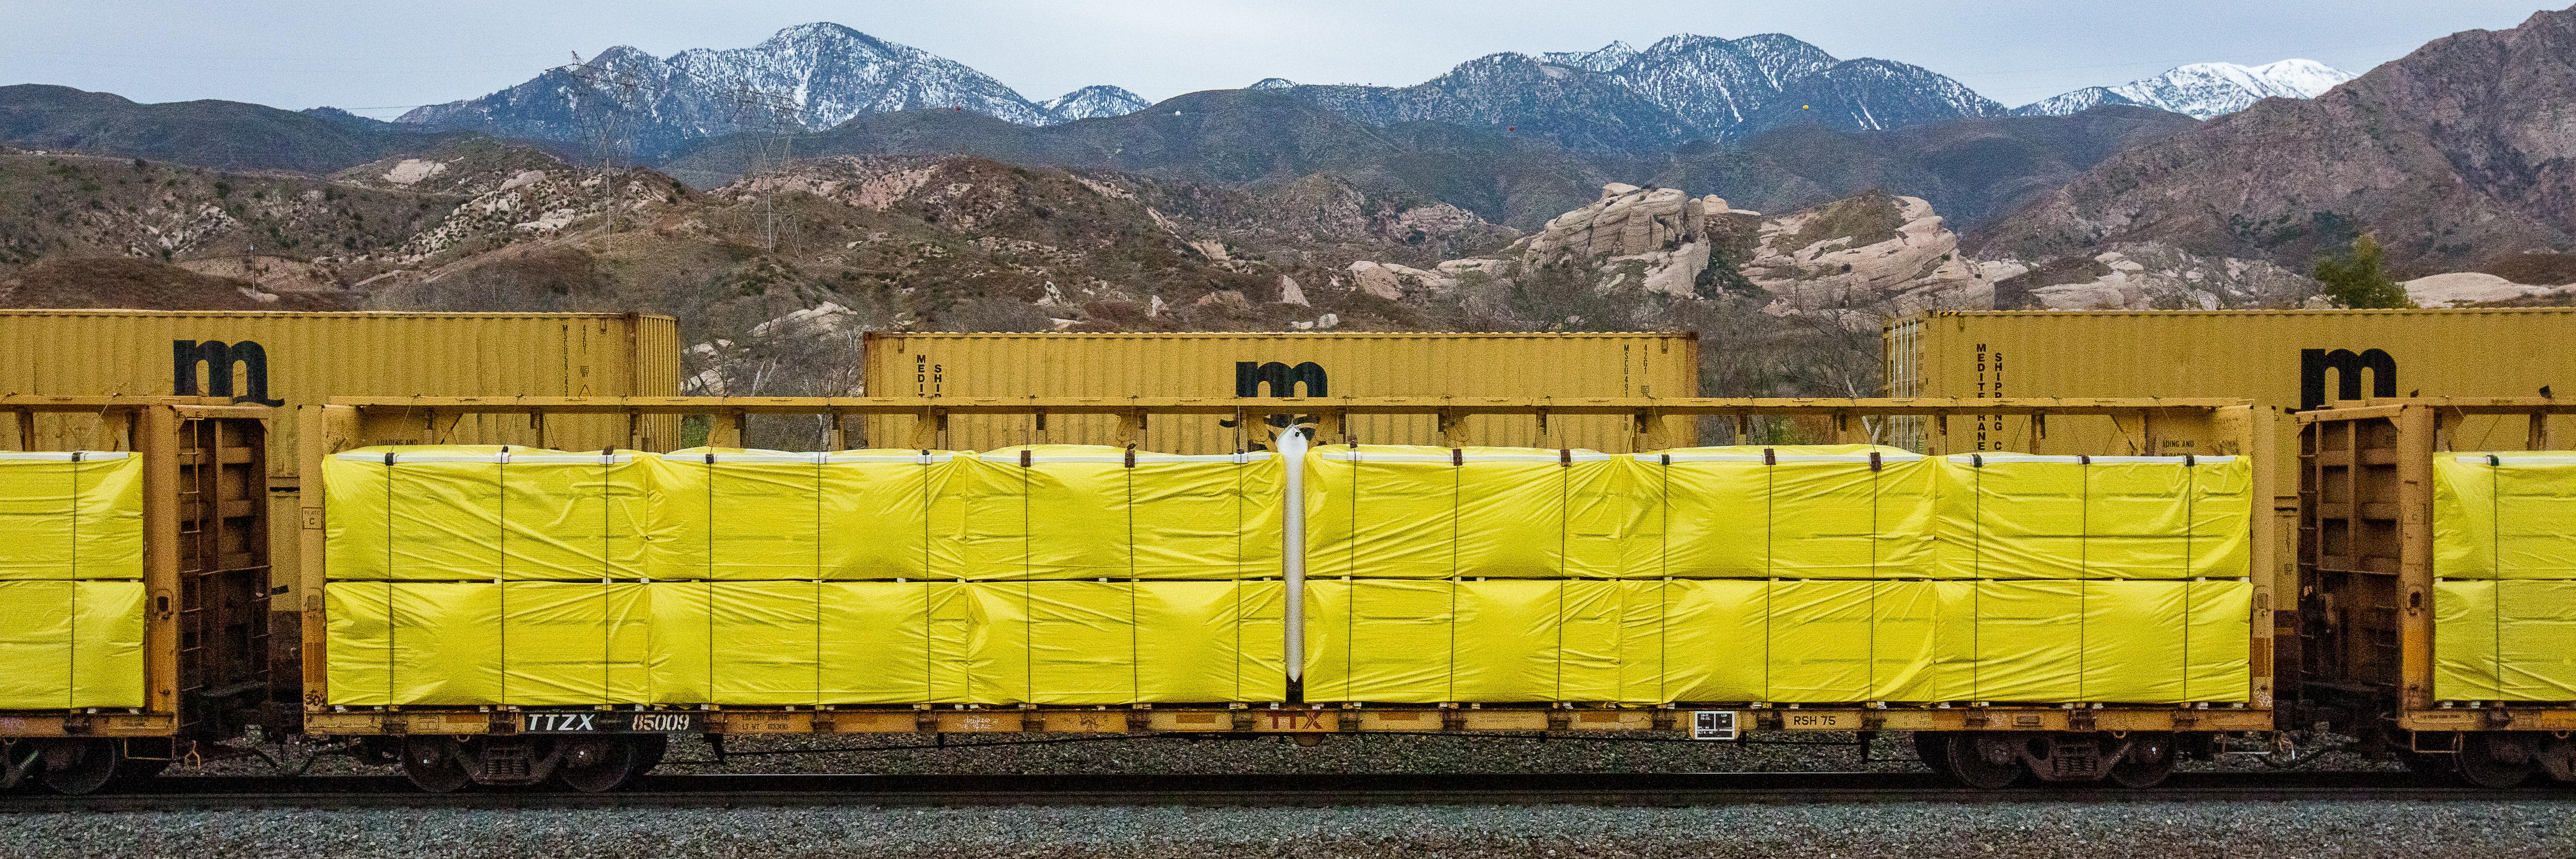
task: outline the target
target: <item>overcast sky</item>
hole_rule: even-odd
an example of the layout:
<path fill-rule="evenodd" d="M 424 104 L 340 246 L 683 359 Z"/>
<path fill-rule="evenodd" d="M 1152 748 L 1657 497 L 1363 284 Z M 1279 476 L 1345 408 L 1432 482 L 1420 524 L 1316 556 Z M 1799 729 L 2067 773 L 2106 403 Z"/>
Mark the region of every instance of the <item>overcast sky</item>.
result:
<path fill-rule="evenodd" d="M 1158 2 L 1091 0 L 933 0 L 926 2 L 468 0 L 440 3 L 157 0 L 0 0 L 0 83 L 51 83 L 116 93 L 147 102 L 220 97 L 295 109 L 330 104 L 388 117 L 409 106 L 473 97 L 528 79 L 542 69 L 622 43 L 665 56 L 690 47 L 745 47 L 798 22 L 830 21 L 966 63 L 1041 101 L 1086 84 L 1116 84 L 1155 99 L 1277 76 L 1310 83 L 1414 84 L 1483 53 L 1590 49 L 1620 39 L 1640 47 L 1675 32 L 1730 37 L 1781 31 L 1845 58 L 1876 57 L 1918 64 L 1961 80 L 1989 97 L 2013 106 L 2083 86 L 2124 82 L 2192 61 L 2255 63 L 2294 57 L 2318 59 L 2357 74 L 2450 32 L 2511 27 L 2542 7 L 2529 0 L 1836 0 L 1628 0 L 1621 2 L 1306 0 Z"/>

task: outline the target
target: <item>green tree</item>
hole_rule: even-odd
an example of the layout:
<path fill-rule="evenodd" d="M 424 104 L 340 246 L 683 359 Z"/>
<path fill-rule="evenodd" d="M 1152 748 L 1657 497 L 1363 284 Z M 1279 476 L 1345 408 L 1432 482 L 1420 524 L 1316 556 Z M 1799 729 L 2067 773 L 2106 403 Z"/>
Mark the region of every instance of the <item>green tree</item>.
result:
<path fill-rule="evenodd" d="M 2339 307 L 2355 309 L 2415 308 L 2415 304 L 2408 298 L 2403 287 L 2387 276 L 2382 269 L 2383 249 L 2373 234 L 2363 234 L 2354 240 L 2348 255 L 2319 258 L 2313 262 L 2312 275 L 2324 288 L 2326 295 Z"/>

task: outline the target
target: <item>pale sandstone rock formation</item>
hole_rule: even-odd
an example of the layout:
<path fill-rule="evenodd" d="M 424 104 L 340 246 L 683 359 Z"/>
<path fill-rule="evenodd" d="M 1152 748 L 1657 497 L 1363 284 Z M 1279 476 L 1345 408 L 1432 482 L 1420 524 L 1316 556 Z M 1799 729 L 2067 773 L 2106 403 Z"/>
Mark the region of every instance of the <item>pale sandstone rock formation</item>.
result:
<path fill-rule="evenodd" d="M 2576 293 L 2576 284 L 2557 286 L 2542 286 L 2519 284 L 2495 275 L 2474 272 L 2438 274 L 2401 283 L 2409 298 L 2419 306 L 2429 308 L 2462 306 L 2471 304 L 2505 301 L 2529 297 L 2548 297 Z"/>
<path fill-rule="evenodd" d="M 1409 295 L 1416 296 L 1455 289 L 1458 284 L 1458 279 L 1435 272 L 1389 263 L 1359 261 L 1351 264 L 1347 271 L 1352 288 L 1389 300 L 1400 300 Z"/>
<path fill-rule="evenodd" d="M 1822 239 L 1794 248 L 1782 245 L 1807 232 L 1808 221 L 1825 215 L 1826 206 L 1764 222 L 1760 247 L 1742 271 L 1746 278 L 1774 296 L 1773 313 L 1880 308 L 1886 314 L 1900 315 L 1931 310 L 1992 308 L 1995 291 L 1983 268 L 1959 253 L 1958 239 L 1927 201 L 1912 197 L 1893 197 L 1899 223 L 1893 236 L 1855 247 L 1855 236 Z"/>

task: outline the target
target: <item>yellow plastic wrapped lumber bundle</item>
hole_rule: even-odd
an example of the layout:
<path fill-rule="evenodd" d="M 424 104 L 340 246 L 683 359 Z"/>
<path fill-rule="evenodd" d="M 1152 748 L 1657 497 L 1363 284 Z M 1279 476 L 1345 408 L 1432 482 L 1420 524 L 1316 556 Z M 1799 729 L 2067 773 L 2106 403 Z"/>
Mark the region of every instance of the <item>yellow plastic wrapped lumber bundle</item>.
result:
<path fill-rule="evenodd" d="M 1872 701 L 1967 701 L 2172 703 L 2245 701 L 2251 585 L 2238 581 L 1937 581 L 1678 579 L 1669 581 L 1491 580 L 1482 581 L 1329 579 L 1309 582 L 1306 691 L 1310 699 L 1393 703 L 1586 701 L 1643 704 L 1674 702 L 1858 703 Z"/>
<path fill-rule="evenodd" d="M 1141 452 L 1106 446 L 1044 445 L 991 451 L 961 462 L 957 492 L 962 506 L 961 567 L 953 577 L 976 581 L 1016 581 L 1100 579 L 1225 580 L 1279 576 L 1282 462 L 1271 452 L 1187 456 Z"/>
<path fill-rule="evenodd" d="M 1282 700 L 1285 688 L 1280 573 L 1280 510 L 1284 465 L 1272 452 L 1183 456 L 1098 446 L 1048 445 L 989 451 L 963 464 L 961 564 L 969 636 L 961 669 L 966 699 L 979 703 L 1078 705 Z"/>
<path fill-rule="evenodd" d="M 1311 462 L 1306 689 L 1310 699 L 1398 703 L 1551 701 L 1836 703 L 1962 700 L 2159 703 L 2245 700 L 2251 587 L 2245 576 L 2248 470 L 2237 458 L 2052 460 L 2000 455 L 2020 468 L 1942 482 L 1939 463 L 1891 448 L 1709 448 L 1602 459 L 1603 473 L 1583 477 L 1579 454 L 1538 451 L 1325 447 Z M 1522 575 L 1483 577 L 1464 558 L 1552 538 L 1562 541 L 1552 577 L 1539 565 L 1499 567 Z M 1518 533 L 1482 542 L 1468 538 L 1467 489 L 1478 457 L 1501 465 L 1477 492 L 1514 501 L 1479 513 Z M 1961 555 L 1935 537 L 1977 541 L 2020 565 L 1999 571 L 1934 561 Z M 1508 469 L 1557 457 L 1564 479 Z M 1596 540 L 1606 551 L 1577 550 L 1581 534 L 1619 535 Z M 1963 509 L 1936 535 L 1936 510 Z"/>
<path fill-rule="evenodd" d="M 1941 577 L 1957 579 L 2178 579 L 2204 577 L 2240 578 L 2248 575 L 2251 464 L 2243 457 L 2087 457 L 1989 453 L 1940 457 L 1936 533 Z"/>
<path fill-rule="evenodd" d="M 1593 451 L 1405 446 L 1324 446 L 1308 455 L 1306 489 L 1307 570 L 1310 576 L 1384 579 L 1535 578 L 1614 575 L 1620 562 L 1620 528 L 1635 519 L 1616 458 Z"/>
<path fill-rule="evenodd" d="M 2576 701 L 2576 581 L 2513 579 L 2456 579 L 2435 582 L 2435 698 L 2446 701 Z"/>
<path fill-rule="evenodd" d="M 331 580 L 466 581 L 593 581 L 642 577 L 646 470 L 653 457 L 625 450 L 581 453 L 498 446 L 407 446 L 365 448 L 333 455 L 324 461 L 327 570 Z"/>
<path fill-rule="evenodd" d="M 2251 584 L 2243 581 L 2093 580 L 2065 581 L 2008 580 L 1979 582 L 1966 594 L 1969 625 L 1964 649 L 1944 648 L 1946 657 L 1965 656 L 1966 684 L 1952 696 L 1985 701 L 2166 703 L 2243 701 L 2247 696 Z"/>
<path fill-rule="evenodd" d="M 2434 462 L 2436 699 L 2455 701 L 2576 701 L 2576 536 L 2567 525 L 2576 514 L 2576 452 L 2438 453 Z"/>
<path fill-rule="evenodd" d="M 579 453 L 508 447 L 427 446 L 371 448 L 337 454 L 325 461 L 327 664 L 330 702 L 351 705 L 555 705 L 628 703 L 643 700 L 647 685 L 643 669 L 650 622 L 643 539 L 647 455 L 618 451 Z"/>
<path fill-rule="evenodd" d="M 2435 455 L 2435 576 L 2444 579 L 2576 579 L 2576 520 L 2576 452 L 2445 453 Z"/>
<path fill-rule="evenodd" d="M 328 690 L 331 703 L 346 705 L 591 705 L 646 701 L 644 662 L 651 630 L 646 585 L 634 582 L 430 581 L 333 581 L 326 586 Z"/>
<path fill-rule="evenodd" d="M 654 583 L 653 701 L 746 705 L 990 703 L 1102 704 L 1279 700 L 1284 690 L 1279 597 L 1278 571 L 1280 464 L 1268 453 L 1178 457 L 1102 447 L 1051 446 L 969 454 L 873 450 L 825 454 L 692 450 L 667 455 L 655 466 L 653 568 L 662 580 Z"/>
<path fill-rule="evenodd" d="M 960 455 L 940 451 L 864 450 L 822 453 L 696 448 L 645 458 L 649 489 L 650 568 L 656 580 L 767 581 L 946 579 L 954 568 L 960 504 L 951 490 L 962 465 Z"/>
<path fill-rule="evenodd" d="M 0 452 L 0 549 L 0 711 L 144 706 L 144 609 L 141 459 L 124 452 Z"/>
<path fill-rule="evenodd" d="M 1859 445 L 1695 448 L 1632 455 L 1651 539 L 1636 541 L 1634 575 L 1694 578 L 1810 578 L 1817 579 L 1920 578 L 1932 575 L 1929 520 L 1934 471 L 1920 455 L 1894 448 Z"/>

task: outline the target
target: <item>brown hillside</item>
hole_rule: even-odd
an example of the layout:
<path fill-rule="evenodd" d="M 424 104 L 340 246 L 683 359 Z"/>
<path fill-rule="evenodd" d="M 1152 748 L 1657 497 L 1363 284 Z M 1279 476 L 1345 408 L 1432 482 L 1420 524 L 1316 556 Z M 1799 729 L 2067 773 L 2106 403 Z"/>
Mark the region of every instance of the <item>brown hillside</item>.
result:
<path fill-rule="evenodd" d="M 2401 273 L 2468 269 L 2498 253 L 2568 248 L 2576 235 L 2576 61 L 2576 9 L 2536 14 L 2514 30 L 2462 32 L 2436 41 L 2310 101 L 2271 99 L 2176 136 L 2127 151 L 2088 171 L 2069 185 L 1971 239 L 1977 253 L 2042 258 L 2129 242 L 2164 241 L 2198 254 L 2271 259 L 2298 267 L 2317 254 L 2339 250 L 2361 232 L 2377 233 Z"/>
<path fill-rule="evenodd" d="M 75 308 L 164 310 L 251 310 L 318 311 L 347 309 L 335 297 L 326 295 L 260 293 L 247 281 L 201 274 L 173 265 L 132 258 L 58 258 L 39 261 L 0 278 L 0 308 Z"/>

